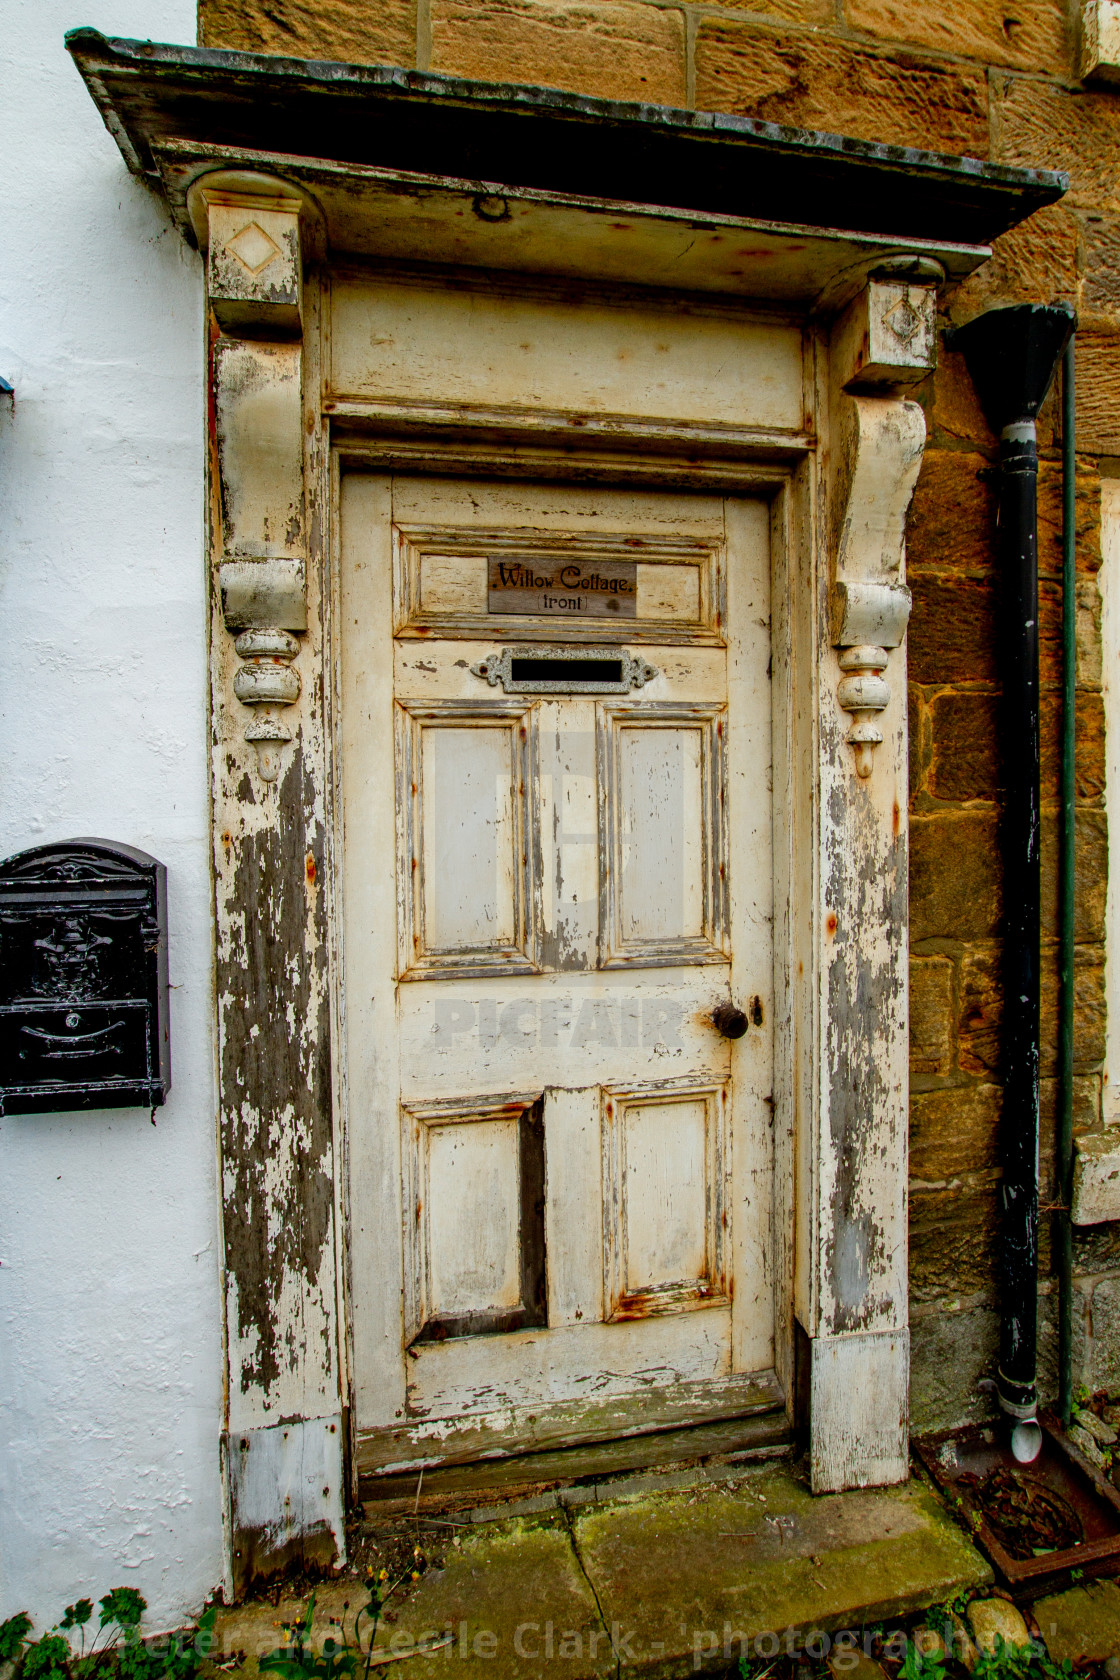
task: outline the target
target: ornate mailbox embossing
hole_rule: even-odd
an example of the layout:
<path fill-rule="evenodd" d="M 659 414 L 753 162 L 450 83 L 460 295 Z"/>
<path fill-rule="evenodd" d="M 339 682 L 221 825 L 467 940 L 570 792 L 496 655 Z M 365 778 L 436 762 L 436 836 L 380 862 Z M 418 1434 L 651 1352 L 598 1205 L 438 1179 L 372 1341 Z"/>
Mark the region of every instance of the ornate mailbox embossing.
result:
<path fill-rule="evenodd" d="M 0 863 L 0 1114 L 55 1112 L 85 1108 L 148 1107 L 162 1105 L 170 1088 L 166 882 L 165 866 L 138 849 L 94 839 L 83 839 L 27 850 Z"/>

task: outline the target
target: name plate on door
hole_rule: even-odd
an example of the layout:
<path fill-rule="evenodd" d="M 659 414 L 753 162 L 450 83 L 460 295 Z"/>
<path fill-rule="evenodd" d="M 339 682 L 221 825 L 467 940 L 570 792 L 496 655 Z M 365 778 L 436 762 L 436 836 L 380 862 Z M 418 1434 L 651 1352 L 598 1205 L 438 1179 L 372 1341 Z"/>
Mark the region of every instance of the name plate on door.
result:
<path fill-rule="evenodd" d="M 574 619 L 586 618 L 635 617 L 637 598 L 637 562 L 625 560 L 605 560 L 583 563 L 561 558 L 554 561 L 546 559 L 489 558 L 488 565 L 488 612 L 494 614 L 543 615 Z"/>

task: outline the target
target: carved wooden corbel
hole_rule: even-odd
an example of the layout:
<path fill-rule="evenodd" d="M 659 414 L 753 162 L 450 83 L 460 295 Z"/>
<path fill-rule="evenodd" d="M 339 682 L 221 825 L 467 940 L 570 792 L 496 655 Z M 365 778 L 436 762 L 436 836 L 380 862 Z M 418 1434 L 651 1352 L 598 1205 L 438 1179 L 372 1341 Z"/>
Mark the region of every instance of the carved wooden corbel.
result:
<path fill-rule="evenodd" d="M 243 735 L 255 748 L 262 779 L 277 780 L 284 746 L 294 738 L 288 710 L 299 700 L 301 685 L 295 662 L 307 623 L 302 414 L 302 198 L 280 179 L 225 170 L 205 176 L 191 188 L 188 204 L 200 245 L 206 252 L 209 305 L 220 329 L 212 354 L 212 389 L 220 535 L 218 578 L 222 615 L 241 662 L 232 684 L 237 700 L 252 711 Z"/>
<path fill-rule="evenodd" d="M 884 676 L 891 650 L 902 645 L 912 602 L 904 578 L 904 522 L 922 461 L 925 433 L 923 410 L 915 402 L 844 394 L 836 402 L 833 421 L 838 447 L 836 511 L 839 528 L 835 534 L 831 635 L 844 675 L 837 689 L 839 704 L 853 717 L 846 739 L 854 747 L 857 773 L 863 779 L 871 774 L 873 748 L 884 739 L 875 718 L 888 706 L 891 691 Z"/>
<path fill-rule="evenodd" d="M 925 439 L 924 415 L 919 405 L 902 397 L 897 389 L 924 377 L 934 365 L 935 325 L 935 278 L 919 270 L 917 280 L 909 272 L 870 279 L 844 311 L 834 329 L 832 353 L 833 510 L 831 636 L 843 675 L 837 687 L 838 704 L 853 718 L 845 739 L 854 748 L 856 773 L 863 779 L 871 775 L 874 749 L 884 738 L 876 720 L 889 704 L 891 693 L 886 677 L 891 651 L 903 643 L 911 605 L 905 581 L 905 519 L 920 469 Z"/>

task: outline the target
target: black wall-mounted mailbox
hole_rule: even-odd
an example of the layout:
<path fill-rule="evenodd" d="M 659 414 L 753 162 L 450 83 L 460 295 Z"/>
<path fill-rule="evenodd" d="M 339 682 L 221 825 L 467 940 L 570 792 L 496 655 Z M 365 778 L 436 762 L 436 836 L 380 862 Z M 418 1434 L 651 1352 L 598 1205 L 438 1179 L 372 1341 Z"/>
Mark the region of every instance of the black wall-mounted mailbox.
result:
<path fill-rule="evenodd" d="M 114 1107 L 151 1107 L 163 1104 L 171 1085 L 170 1066 L 166 869 L 141 850 L 96 839 L 80 839 L 25 851 L 0 863 L 0 1114 L 35 1113 Z"/>

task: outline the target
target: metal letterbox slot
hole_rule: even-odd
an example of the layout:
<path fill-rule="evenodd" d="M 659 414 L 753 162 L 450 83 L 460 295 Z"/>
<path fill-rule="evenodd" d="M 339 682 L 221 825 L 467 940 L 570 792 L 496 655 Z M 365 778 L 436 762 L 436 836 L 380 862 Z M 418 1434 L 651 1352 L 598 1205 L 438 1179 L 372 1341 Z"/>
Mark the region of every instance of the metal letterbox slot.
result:
<path fill-rule="evenodd" d="M 484 679 L 493 687 L 500 685 L 507 694 L 624 694 L 643 686 L 659 673 L 641 657 L 614 647 L 561 647 L 507 647 L 470 667 L 473 674 Z"/>

